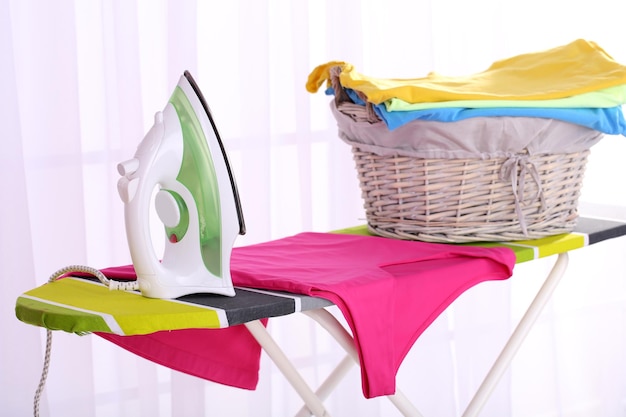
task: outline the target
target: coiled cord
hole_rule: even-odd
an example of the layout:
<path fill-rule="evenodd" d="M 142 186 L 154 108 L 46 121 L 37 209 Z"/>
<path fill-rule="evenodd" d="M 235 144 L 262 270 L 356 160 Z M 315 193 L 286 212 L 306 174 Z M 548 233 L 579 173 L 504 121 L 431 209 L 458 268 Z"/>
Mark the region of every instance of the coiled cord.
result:
<path fill-rule="evenodd" d="M 111 290 L 120 290 L 131 291 L 140 289 L 137 281 L 124 281 L 110 280 L 98 269 L 82 265 L 70 265 L 60 269 L 51 275 L 48 282 L 53 282 L 63 276 L 73 272 L 80 272 L 92 275 L 100 280 L 100 282 L 106 286 Z"/>
<path fill-rule="evenodd" d="M 110 280 L 98 269 L 82 265 L 70 265 L 56 271 L 49 277 L 48 282 L 50 283 L 55 281 L 61 277 L 72 272 L 78 272 L 87 273 L 99 279 L 102 284 L 106 286 L 111 290 L 120 290 L 129 291 L 138 290 L 139 286 L 137 281 L 124 281 Z M 39 383 L 34 398 L 34 417 L 39 417 L 40 409 L 40 399 L 45 385 L 49 370 L 52 342 L 52 331 L 46 328 L 46 344 L 43 368 Z M 79 333 L 81 336 L 89 333 Z"/>

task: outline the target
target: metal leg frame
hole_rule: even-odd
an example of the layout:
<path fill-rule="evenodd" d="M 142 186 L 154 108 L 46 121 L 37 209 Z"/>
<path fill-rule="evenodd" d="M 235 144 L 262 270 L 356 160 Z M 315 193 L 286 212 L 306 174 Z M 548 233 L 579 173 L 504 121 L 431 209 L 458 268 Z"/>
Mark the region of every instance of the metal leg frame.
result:
<path fill-rule="evenodd" d="M 317 417 L 330 417 L 324 406 L 323 402 L 355 363 L 358 363 L 358 357 L 352 337 L 331 313 L 324 308 L 303 312 L 317 322 L 334 337 L 347 353 L 346 357 L 342 360 L 315 392 L 306 383 L 260 321 L 246 323 L 247 328 L 278 367 L 305 402 L 305 406 L 300 409 L 295 417 L 303 417 L 313 415 Z M 567 253 L 560 253 L 544 283 L 530 305 L 461 417 L 474 417 L 478 415 L 530 331 L 552 295 L 567 267 L 569 257 Z M 401 391 L 397 389 L 396 394 L 387 397 L 405 417 L 424 417 Z"/>
<path fill-rule="evenodd" d="M 303 312 L 317 322 L 335 338 L 348 354 L 355 363 L 359 363 L 358 354 L 354 345 L 353 338 L 331 313 L 324 309 L 319 309 Z M 420 413 L 398 388 L 395 394 L 387 397 L 405 417 L 424 417 Z M 339 381 L 331 381 L 336 385 Z"/>
<path fill-rule="evenodd" d="M 273 339 L 263 324 L 258 320 L 246 323 L 245 325 L 303 400 L 305 404 L 296 415 L 296 417 L 312 416 L 319 417 L 331 417 L 323 402 L 355 363 L 358 363 L 358 357 L 352 337 L 333 315 L 323 308 L 304 312 L 306 314 L 325 328 L 345 350 L 347 354 L 315 392 L 310 388 L 281 349 Z M 390 400 L 405 417 L 423 417 L 401 391 L 397 390 L 396 394 L 388 396 Z"/>
<path fill-rule="evenodd" d="M 315 417 L 330 417 L 321 400 L 312 390 L 307 384 L 286 356 L 273 339 L 267 330 L 259 320 L 257 320 L 244 324 L 277 366 L 304 401 L 308 408 Z"/>
<path fill-rule="evenodd" d="M 347 354 L 315 392 L 318 398 L 322 401 L 326 399 L 341 380 L 354 365 L 354 360 Z M 312 413 L 308 407 L 305 404 L 294 417 L 310 417 Z"/>
<path fill-rule="evenodd" d="M 462 417 L 473 417 L 478 415 L 500 379 L 510 364 L 513 358 L 516 353 L 552 295 L 567 267 L 569 258 L 567 252 L 558 255 L 557 259 L 544 283 L 510 337 L 493 366 L 485 378 L 464 412 Z"/>

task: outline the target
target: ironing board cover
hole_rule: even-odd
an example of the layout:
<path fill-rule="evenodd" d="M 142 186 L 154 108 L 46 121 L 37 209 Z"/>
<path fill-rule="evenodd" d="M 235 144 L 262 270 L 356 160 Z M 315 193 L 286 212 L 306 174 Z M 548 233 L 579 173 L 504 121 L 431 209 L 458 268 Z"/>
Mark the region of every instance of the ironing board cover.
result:
<path fill-rule="evenodd" d="M 235 298 L 203 294 L 176 300 L 157 300 L 144 298 L 137 293 L 110 291 L 99 284 L 75 278 L 67 278 L 28 291 L 17 299 L 16 314 L 21 321 L 50 329 L 77 333 L 92 332 L 128 350 L 155 362 L 206 379 L 241 388 L 254 389 L 257 383 L 260 348 L 244 327 L 236 324 L 260 318 L 289 314 L 295 311 L 321 307 L 330 304 L 323 299 L 279 292 L 265 293 L 239 287 Z M 521 262 L 575 249 L 610 238 L 626 234 L 626 224 L 580 218 L 576 232 L 527 242 L 470 244 L 466 245 L 439 245 L 451 248 L 468 248 L 467 254 L 473 254 L 474 258 L 466 257 L 459 265 L 470 265 L 477 260 L 504 257 L 490 263 L 500 273 L 466 278 L 452 286 L 431 286 L 428 279 L 412 280 L 423 283 L 414 288 L 414 294 L 427 287 L 429 298 L 437 298 L 426 309 L 411 311 L 413 319 L 403 334 L 405 345 L 391 356 L 393 362 L 378 368 L 375 354 L 370 364 L 367 355 L 361 349 L 364 394 L 368 397 L 393 393 L 395 373 L 408 349 L 423 330 L 463 291 L 482 280 L 507 278 L 510 274 L 506 267 L 508 263 Z M 303 289 L 303 282 L 284 284 L 262 282 L 263 274 L 250 273 L 260 265 L 247 262 L 259 249 L 264 257 L 272 245 L 280 245 L 312 235 L 345 244 L 345 236 L 326 234 L 300 234 L 286 239 L 234 250 L 232 263 L 233 283 L 267 288 L 282 284 L 287 291 L 308 293 L 336 302 L 346 315 L 356 337 L 367 333 L 368 311 L 364 322 L 351 310 L 355 305 L 350 298 L 351 289 L 334 291 L 327 288 Z M 135 276 L 131 265 L 104 269 L 105 276 L 127 279 Z M 342 234 L 357 236 L 373 241 L 389 244 L 390 240 L 370 237 L 365 226 L 341 230 Z M 402 247 L 435 246 L 439 244 L 391 240 Z M 292 262 L 281 268 L 293 277 Z M 396 319 L 385 316 L 379 324 L 392 322 Z M 410 269 L 402 268 L 394 273 L 411 274 Z M 362 349 L 368 337 L 364 336 L 358 341 Z M 507 260 L 507 252 L 515 255 Z M 437 287 L 445 288 L 443 292 L 437 292 Z M 287 246 L 305 248 L 300 244 Z M 261 300 L 256 296 L 269 297 Z"/>

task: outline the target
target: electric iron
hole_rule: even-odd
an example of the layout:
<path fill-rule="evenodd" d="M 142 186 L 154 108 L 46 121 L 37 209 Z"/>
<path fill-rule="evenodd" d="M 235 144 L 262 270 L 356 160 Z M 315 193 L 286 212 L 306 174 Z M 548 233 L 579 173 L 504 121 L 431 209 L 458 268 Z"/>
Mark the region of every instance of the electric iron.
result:
<path fill-rule="evenodd" d="M 140 143 L 133 158 L 118 164 L 117 168 L 121 177 L 118 182 L 118 192 L 124 204 L 125 224 L 130 252 L 141 294 L 151 298 L 174 298 L 193 293 L 211 293 L 229 296 L 235 295 L 230 273 L 230 258 L 233 244 L 238 234 L 245 235 L 245 226 L 238 192 L 225 150 L 210 111 L 200 90 L 189 72 L 185 71 L 164 110 L 156 113 L 154 124 Z M 149 216 L 152 204 L 165 229 L 165 245 L 162 261 L 157 257 L 150 234 Z"/>

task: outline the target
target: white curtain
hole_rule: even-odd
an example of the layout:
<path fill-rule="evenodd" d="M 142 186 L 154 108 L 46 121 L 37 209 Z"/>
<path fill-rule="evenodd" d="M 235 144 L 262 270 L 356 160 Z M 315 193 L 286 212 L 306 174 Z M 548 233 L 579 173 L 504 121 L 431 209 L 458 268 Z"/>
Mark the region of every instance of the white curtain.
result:
<path fill-rule="evenodd" d="M 482 71 L 495 60 L 584 38 L 596 41 L 619 61 L 626 63 L 623 18 L 612 0 L 591 1 L 407 0 L 288 1 L 108 0 L 0 0 L 0 177 L 3 181 L 0 215 L 1 344 L 0 351 L 0 415 L 32 416 L 32 403 L 42 367 L 45 331 L 15 319 L 15 299 L 23 292 L 44 283 L 52 272 L 67 264 L 87 264 L 98 268 L 131 263 L 124 232 L 123 206 L 116 191 L 116 164 L 130 157 L 185 69 L 192 71 L 214 113 L 232 163 L 242 199 L 248 233 L 236 241 L 240 246 L 308 231 L 325 231 L 364 223 L 360 195 L 349 149 L 338 139 L 324 93 L 308 94 L 303 85 L 314 66 L 335 59 L 351 62 L 365 74 L 383 77 L 420 77 L 431 71 L 454 75 Z M 570 271 L 485 408 L 484 416 L 623 416 L 626 408 L 626 240 L 617 239 L 571 253 Z M 302 403 L 266 357 L 262 358 L 260 384 L 255 392 L 220 386 L 151 364 L 96 337 L 55 333 L 50 371 L 40 408 L 43 416 L 288 416 L 296 412 Z M 456 416 L 463 410 L 554 260 L 548 259 L 518 266 L 511 281 L 481 284 L 464 294 L 419 339 L 399 372 L 398 383 L 425 416 Z M 621 168 L 626 150 L 626 137 L 607 137 L 593 149 L 580 204 L 582 213 L 626 220 L 626 199 Z M 305 317 L 292 316 L 270 321 L 270 330 L 313 386 L 319 383 L 342 355 L 339 348 Z M 386 398 L 364 400 L 355 368 L 327 403 L 334 416 L 399 416 Z"/>

